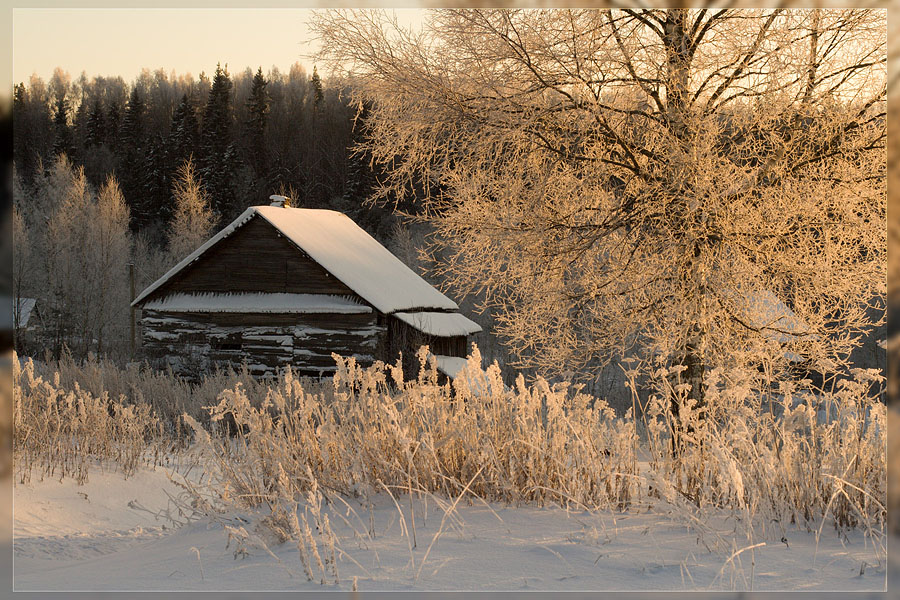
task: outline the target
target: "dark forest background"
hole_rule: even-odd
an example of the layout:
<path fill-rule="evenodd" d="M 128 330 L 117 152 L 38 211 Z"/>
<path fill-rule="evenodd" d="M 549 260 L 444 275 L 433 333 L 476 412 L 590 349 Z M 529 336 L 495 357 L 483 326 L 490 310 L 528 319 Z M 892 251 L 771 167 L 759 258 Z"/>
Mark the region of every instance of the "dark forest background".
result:
<path fill-rule="evenodd" d="M 221 226 L 228 223 L 250 205 L 267 204 L 269 194 L 280 193 L 292 197 L 295 206 L 336 209 L 348 214 L 382 242 L 390 236 L 394 220 L 392 206 L 363 206 L 378 180 L 367 156 L 353 154 L 353 146 L 362 134 L 366 108 L 351 104 L 347 87 L 329 84 L 314 70 L 310 74 L 297 62 L 285 73 L 274 67 L 268 71 L 246 69 L 234 75 L 219 64 L 211 76 L 202 73 L 196 78 L 146 69 L 129 84 L 121 77 L 73 77 L 58 68 L 48 83 L 36 76 L 13 87 L 15 173 L 26 189 L 63 153 L 75 167 L 83 167 L 88 182 L 98 189 L 111 174 L 118 181 L 130 211 L 130 227 L 160 246 L 165 245 L 167 226 L 173 214 L 173 183 L 177 169 L 191 158 Z"/>

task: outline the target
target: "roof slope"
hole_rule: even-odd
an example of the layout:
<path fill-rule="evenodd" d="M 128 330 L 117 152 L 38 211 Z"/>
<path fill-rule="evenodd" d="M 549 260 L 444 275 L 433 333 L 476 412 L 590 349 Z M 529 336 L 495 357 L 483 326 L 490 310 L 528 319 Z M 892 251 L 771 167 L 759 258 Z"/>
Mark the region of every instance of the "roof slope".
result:
<path fill-rule="evenodd" d="M 340 281 L 384 314 L 410 309 L 458 310 L 457 305 L 429 284 L 343 213 L 329 210 L 256 206 L 249 208 L 236 219 L 138 295 L 132 304 L 138 304 L 162 286 L 179 272 L 202 256 L 205 252 L 235 231 L 257 215 L 264 219 Z"/>

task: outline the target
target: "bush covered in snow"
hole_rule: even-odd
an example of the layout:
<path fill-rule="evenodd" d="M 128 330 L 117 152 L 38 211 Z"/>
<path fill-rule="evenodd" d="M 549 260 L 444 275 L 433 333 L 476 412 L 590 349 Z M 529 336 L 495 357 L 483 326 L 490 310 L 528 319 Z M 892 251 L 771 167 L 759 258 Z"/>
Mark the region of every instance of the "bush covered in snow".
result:
<path fill-rule="evenodd" d="M 35 474 L 41 477 L 73 477 L 82 483 L 87 480 L 90 467 L 96 461 L 106 461 L 119 466 L 126 477 L 154 455 L 147 452 L 162 439 L 160 422 L 148 403 L 126 404 L 121 397 L 117 399 L 105 392 L 95 395 L 76 384 L 70 388 L 63 387 L 58 373 L 47 381 L 35 373 L 34 364 L 30 359 L 23 365 L 13 360 L 14 402 L 14 463 L 17 482 L 26 483 Z M 158 446 L 155 457 L 159 459 Z"/>

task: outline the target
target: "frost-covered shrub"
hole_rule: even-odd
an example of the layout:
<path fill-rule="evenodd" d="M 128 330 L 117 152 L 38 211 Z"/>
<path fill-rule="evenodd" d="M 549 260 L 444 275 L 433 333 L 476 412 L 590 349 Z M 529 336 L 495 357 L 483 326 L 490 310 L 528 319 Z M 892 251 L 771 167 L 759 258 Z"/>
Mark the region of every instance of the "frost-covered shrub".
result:
<path fill-rule="evenodd" d="M 160 455 L 146 452 L 154 445 L 159 451 L 160 432 L 158 419 L 148 404 L 123 404 L 123 398 L 114 399 L 107 391 L 97 395 L 81 388 L 76 382 L 71 389 L 61 385 L 59 373 L 47 380 L 35 373 L 34 363 L 30 359 L 22 365 L 13 357 L 13 373 L 14 463 L 17 480 L 25 484 L 36 473 L 41 477 L 73 477 L 80 483 L 86 482 L 91 464 L 98 460 L 114 462 L 127 477 L 147 460 L 159 459 Z"/>
<path fill-rule="evenodd" d="M 262 406 L 255 407 L 240 384 L 222 393 L 210 416 L 214 423 L 232 417 L 238 426 L 236 440 L 212 441 L 219 473 L 229 494 L 251 504 L 265 502 L 283 469 L 297 489 L 307 489 L 313 482 L 329 490 L 357 496 L 386 490 L 410 493 L 428 492 L 453 497 L 465 491 L 486 499 L 513 502 L 558 502 L 591 508 L 628 506 L 637 490 L 634 428 L 616 415 L 606 404 L 562 385 L 550 386 L 541 378 L 529 387 L 520 376 L 513 390 L 505 387 L 496 367 L 481 371 L 477 348 L 470 359 L 469 375 L 457 377 L 454 387 L 438 385 L 435 364 L 420 351 L 420 371 L 416 380 L 406 381 L 399 365 L 376 364 L 364 369 L 353 360 L 335 356 L 338 366 L 330 397 L 310 392 L 287 370 L 270 390 Z"/>
<path fill-rule="evenodd" d="M 497 366 L 481 369 L 481 357 L 476 347 L 465 370 L 450 384 L 438 385 L 437 366 L 424 348 L 417 356 L 418 375 L 409 379 L 399 364 L 364 367 L 336 355 L 337 371 L 330 381 L 299 379 L 289 370 L 269 380 L 256 380 L 246 372 L 217 372 L 194 384 L 134 365 L 121 369 L 108 362 L 63 360 L 38 366 L 29 362 L 15 370 L 16 466 L 22 479 L 36 467 L 46 474 L 84 474 L 89 457 L 117 459 L 130 470 L 149 439 L 193 439 L 207 457 L 212 494 L 219 502 L 269 506 L 276 529 L 296 533 L 297 528 L 278 516 L 288 515 L 291 503 L 311 491 L 364 498 L 376 493 L 436 495 L 453 499 L 461 494 L 509 503 L 557 503 L 587 509 L 671 506 L 694 522 L 705 511 L 725 511 L 751 535 L 779 538 L 790 524 L 819 530 L 826 521 L 840 528 L 860 527 L 874 534 L 883 531 L 886 504 L 885 405 L 876 399 L 881 373 L 858 369 L 826 392 L 808 382 L 774 378 L 769 370 L 735 366 L 708 369 L 705 378 L 705 404 L 699 407 L 668 368 L 654 373 L 657 386 L 645 403 L 638 398 L 635 371 L 628 371 L 635 405 L 621 418 L 603 401 L 574 386 L 520 378 L 506 386 Z M 678 406 L 679 443 L 673 444 L 672 401 Z"/>
<path fill-rule="evenodd" d="M 670 385 L 668 373 L 658 372 L 659 393 L 651 397 L 646 416 L 652 469 L 656 479 L 666 479 L 678 499 L 701 510 L 711 507 L 731 509 L 747 528 L 779 537 L 790 523 L 816 529 L 828 517 L 837 528 L 862 527 L 869 531 L 882 531 L 886 517 L 886 406 L 878 400 L 878 387 L 883 378 L 876 370 L 854 369 L 850 378 L 841 379 L 830 392 L 815 388 L 809 380 L 771 382 L 762 371 L 738 368 L 710 370 L 705 377 L 706 403 L 699 408 L 680 385 Z M 669 408 L 673 395 L 679 407 L 679 425 L 674 425 Z M 673 450 L 671 439 L 673 426 L 680 430 L 681 443 Z"/>
<path fill-rule="evenodd" d="M 141 363 L 130 363 L 122 368 L 114 361 L 89 355 L 86 360 L 77 360 L 65 351 L 59 359 L 33 363 L 33 367 L 36 374 L 49 381 L 58 376 L 61 388 L 72 391 L 76 386 L 98 397 L 106 393 L 112 398 L 121 398 L 124 404 L 149 405 L 162 423 L 163 428 L 177 439 L 182 439 L 184 432 L 181 416 L 186 413 L 207 426 L 209 414 L 206 407 L 217 404 L 217 398 L 222 391 L 240 383 L 252 402 L 258 406 L 265 398 L 272 381 L 256 379 L 246 369 L 234 370 L 230 369 L 218 370 L 205 374 L 197 381 L 188 381 L 167 371 L 156 371 Z M 316 381 L 305 381 L 304 385 L 309 389 L 321 387 Z"/>

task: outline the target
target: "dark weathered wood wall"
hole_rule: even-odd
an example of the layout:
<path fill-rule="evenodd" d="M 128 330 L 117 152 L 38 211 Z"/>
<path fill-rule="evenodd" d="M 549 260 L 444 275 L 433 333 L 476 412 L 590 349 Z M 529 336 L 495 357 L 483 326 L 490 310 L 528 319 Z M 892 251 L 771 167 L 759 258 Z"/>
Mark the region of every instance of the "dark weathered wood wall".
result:
<path fill-rule="evenodd" d="M 375 313 L 362 314 L 186 313 L 144 310 L 141 321 L 143 349 L 148 359 L 159 367 L 171 366 L 177 372 L 192 376 L 217 366 L 239 368 L 245 360 L 254 375 L 273 374 L 288 364 L 299 373 L 314 375 L 333 372 L 335 368 L 332 352 L 345 356 L 354 356 L 360 364 L 368 365 L 374 361 L 383 328 L 377 326 Z"/>
<path fill-rule="evenodd" d="M 418 364 L 415 354 L 422 345 L 427 345 L 433 354 L 460 357 L 466 357 L 468 349 L 467 344 L 467 336 L 440 337 L 428 335 L 412 327 L 406 323 L 392 316 L 387 316 L 379 319 L 385 326 L 384 340 L 381 345 L 382 353 L 379 357 L 383 361 L 392 363 L 396 361 L 399 353 L 402 353 L 404 371 L 407 376 L 413 377 L 417 374 Z"/>
<path fill-rule="evenodd" d="M 256 216 L 175 276 L 146 299 L 151 299 L 178 292 L 276 292 L 349 295 L 361 300 L 354 292 L 309 257 L 261 217 Z"/>

